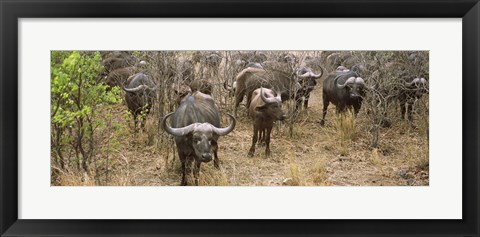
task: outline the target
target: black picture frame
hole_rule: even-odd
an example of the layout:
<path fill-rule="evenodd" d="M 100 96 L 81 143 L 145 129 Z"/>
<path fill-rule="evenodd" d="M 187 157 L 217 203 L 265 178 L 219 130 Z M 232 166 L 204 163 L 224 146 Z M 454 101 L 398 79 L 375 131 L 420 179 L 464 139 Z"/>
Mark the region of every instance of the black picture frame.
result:
<path fill-rule="evenodd" d="M 45 0 L 0 0 L 1 35 L 0 126 L 0 213 L 0 236 L 97 236 L 185 236 L 189 235 L 218 236 L 266 236 L 275 235 L 314 236 L 479 236 L 480 231 L 479 210 L 479 126 L 478 108 L 479 76 L 479 36 L 480 6 L 477 0 L 416 0 L 410 1 L 392 0 L 303 0 L 299 1 L 289 0 L 230 1 L 210 0 L 148 0 L 138 1 L 132 0 L 110 1 L 75 0 L 71 1 Z M 463 57 L 462 80 L 462 109 L 463 167 L 462 220 L 32 220 L 18 219 L 18 93 L 18 18 L 72 18 L 74 17 L 122 18 L 127 17 L 260 17 L 305 17 L 309 18 L 328 17 L 348 18 L 355 17 L 462 18 Z"/>

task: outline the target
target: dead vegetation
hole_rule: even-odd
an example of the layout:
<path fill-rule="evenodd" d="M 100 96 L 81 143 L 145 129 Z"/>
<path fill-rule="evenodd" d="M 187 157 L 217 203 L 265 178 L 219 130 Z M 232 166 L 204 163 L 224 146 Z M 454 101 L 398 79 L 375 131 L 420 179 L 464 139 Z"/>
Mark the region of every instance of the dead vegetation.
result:
<path fill-rule="evenodd" d="M 267 158 L 263 149 L 259 148 L 252 158 L 247 157 L 252 137 L 252 122 L 246 115 L 246 108 L 242 104 L 239 108 L 235 131 L 219 139 L 219 158 L 221 162 L 221 169 L 215 169 L 212 162 L 202 165 L 200 176 L 199 185 L 214 186 L 386 186 L 429 185 L 428 123 L 428 114 L 414 114 L 414 126 L 406 120 L 392 119 L 390 127 L 376 127 L 376 134 L 372 132 L 372 115 L 367 114 L 367 107 L 362 108 L 356 119 L 351 113 L 336 115 L 334 105 L 329 108 L 327 119 L 324 128 L 318 124 L 322 111 L 322 77 L 310 97 L 309 108 L 296 115 L 294 127 L 290 122 L 276 122 L 271 137 L 271 156 Z M 100 147 L 95 158 L 103 162 L 96 162 L 101 168 L 94 168 L 88 173 L 75 169 L 65 170 L 59 169 L 53 161 L 51 185 L 68 186 L 93 186 L 97 185 L 120 186 L 175 186 L 180 184 L 181 172 L 175 144 L 169 136 L 158 128 L 158 118 L 169 111 L 174 111 L 175 105 L 168 99 L 173 96 L 166 85 L 159 99 L 168 102 L 156 108 L 147 118 L 146 129 L 134 133 L 131 117 L 125 116 L 126 106 L 122 104 L 117 105 L 112 112 L 113 119 L 110 127 L 101 128 L 99 141 L 108 141 L 103 151 Z M 214 81 L 213 96 L 220 108 L 222 114 L 232 111 L 234 101 L 222 87 L 223 78 L 231 79 L 234 72 L 220 70 L 221 76 Z M 428 96 L 425 96 L 414 105 L 428 107 Z M 391 115 L 399 117 L 399 112 L 393 107 L 388 109 Z M 373 135 L 382 140 L 376 146 L 372 146 Z M 293 102 L 287 102 L 285 111 L 292 111 Z M 156 62 L 164 66 L 169 64 L 157 57 Z M 228 117 L 224 115 L 222 125 L 228 124 Z M 167 72 L 163 72 L 153 77 L 161 78 Z M 369 76 L 363 76 L 367 81 Z"/>

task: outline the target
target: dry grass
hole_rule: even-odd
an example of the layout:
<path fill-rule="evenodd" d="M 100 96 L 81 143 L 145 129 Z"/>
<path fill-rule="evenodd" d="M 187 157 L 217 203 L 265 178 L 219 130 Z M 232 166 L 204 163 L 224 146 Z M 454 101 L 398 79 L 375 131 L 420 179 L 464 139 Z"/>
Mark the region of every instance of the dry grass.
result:
<path fill-rule="evenodd" d="M 429 185 L 428 141 L 426 135 L 428 124 L 428 116 L 415 115 L 415 127 L 404 121 L 394 121 L 391 128 L 380 128 L 380 145 L 375 150 L 370 147 L 371 135 L 369 131 L 369 121 L 363 109 L 356 118 L 351 114 L 336 116 L 335 106 L 331 105 L 327 115 L 325 127 L 321 127 L 318 122 L 321 117 L 322 107 L 320 85 L 311 94 L 308 111 L 301 111 L 290 134 L 289 127 L 286 123 L 277 123 L 272 131 L 270 148 L 271 156 L 265 157 L 265 147 L 257 145 L 254 157 L 248 159 L 247 154 L 251 144 L 252 134 L 252 122 L 246 115 L 246 108 L 240 105 L 235 131 L 219 139 L 219 158 L 221 162 L 221 169 L 214 169 L 213 162 L 202 164 L 199 181 L 200 185 L 215 186 L 261 186 L 304 185 L 361 186 L 372 185 L 376 186 Z M 149 114 L 145 131 L 134 133 L 127 124 L 132 122 L 130 117 L 124 118 L 125 106 L 120 104 L 113 113 L 118 122 L 121 126 L 105 135 L 116 137 L 119 143 L 118 148 L 110 153 L 109 158 L 110 162 L 108 179 L 97 184 L 92 177 L 81 173 L 57 173 L 51 185 L 74 186 L 84 185 L 151 186 L 179 185 L 181 179 L 180 164 L 173 141 L 162 131 L 157 135 L 158 118 Z M 223 95 L 214 94 L 215 99 L 222 102 L 221 113 L 232 111 L 233 98 L 223 99 Z M 223 116 L 222 125 L 229 124 L 227 116 Z M 215 88 L 214 93 L 222 92 L 220 88 Z"/>
<path fill-rule="evenodd" d="M 337 117 L 335 120 L 336 135 L 339 143 L 340 155 L 344 156 L 349 154 L 348 153 L 348 149 L 350 146 L 352 142 L 356 137 L 357 130 L 356 125 L 355 118 L 354 114 L 350 112 L 348 112 L 341 114 L 337 115 Z"/>
<path fill-rule="evenodd" d="M 326 169 L 326 161 L 324 157 L 321 157 L 321 159 L 318 159 L 313 165 L 309 172 L 309 176 L 310 175 L 312 179 L 313 185 L 320 186 L 328 185 L 329 184 L 327 181 L 328 177 Z"/>

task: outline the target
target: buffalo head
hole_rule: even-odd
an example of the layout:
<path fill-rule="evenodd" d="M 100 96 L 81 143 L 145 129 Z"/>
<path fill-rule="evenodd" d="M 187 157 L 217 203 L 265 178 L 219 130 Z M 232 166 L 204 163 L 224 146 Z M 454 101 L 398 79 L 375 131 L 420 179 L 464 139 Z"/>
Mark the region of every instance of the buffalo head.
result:
<path fill-rule="evenodd" d="M 428 93 L 428 81 L 424 78 L 416 78 L 409 82 L 405 82 L 405 85 L 406 89 L 411 91 L 414 92 L 415 97 L 419 98 L 424 94 Z"/>
<path fill-rule="evenodd" d="M 350 98 L 354 99 L 362 97 L 365 95 L 364 88 L 365 90 L 365 84 L 364 80 L 360 77 L 351 77 L 346 80 L 344 84 L 338 84 L 336 85 L 338 89 L 343 89 L 347 90 L 350 96 Z"/>
<path fill-rule="evenodd" d="M 212 146 L 215 146 L 217 141 L 215 137 L 226 135 L 232 131 L 235 128 L 236 122 L 235 118 L 231 115 L 227 114 L 232 120 L 231 124 L 225 128 L 218 128 L 209 123 L 194 123 L 184 127 L 178 128 L 172 128 L 166 124 L 166 119 L 176 112 L 173 112 L 168 114 L 163 118 L 162 122 L 162 126 L 165 130 L 168 133 L 175 136 L 185 136 L 191 144 L 195 153 L 195 156 L 203 162 L 208 162 L 212 160 Z"/>
<path fill-rule="evenodd" d="M 264 103 L 255 107 L 255 110 L 259 112 L 263 113 L 276 120 L 284 120 L 286 117 L 282 109 L 281 104 L 282 102 L 281 97 L 281 93 L 277 93 L 277 94 L 274 98 L 271 90 L 267 89 L 260 88 L 259 94 L 261 99 Z M 267 94 L 271 96 L 272 97 L 267 97 Z M 255 97 L 255 92 L 254 95 Z"/>

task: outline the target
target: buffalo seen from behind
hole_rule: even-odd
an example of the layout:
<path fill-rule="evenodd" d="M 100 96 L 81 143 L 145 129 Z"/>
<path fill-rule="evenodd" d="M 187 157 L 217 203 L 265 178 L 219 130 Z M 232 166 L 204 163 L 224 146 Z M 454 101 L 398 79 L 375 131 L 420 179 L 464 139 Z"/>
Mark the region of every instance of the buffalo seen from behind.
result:
<path fill-rule="evenodd" d="M 125 92 L 125 99 L 127 106 L 129 110 L 133 116 L 134 122 L 134 128 L 136 129 L 139 117 L 141 117 L 141 127 L 144 128 L 145 124 L 145 119 L 152 107 L 154 101 L 156 97 L 155 91 L 157 87 L 153 81 L 146 75 L 142 73 L 137 73 L 129 78 L 127 81 L 127 86 L 123 88 Z"/>
<path fill-rule="evenodd" d="M 232 115 L 228 114 L 232 121 L 228 127 L 224 128 L 220 128 L 220 113 L 211 96 L 197 91 L 192 94 L 187 96 L 182 102 L 176 111 L 168 114 L 164 117 L 161 123 L 162 128 L 169 134 L 174 136 L 182 169 L 182 178 L 181 185 L 187 185 L 187 180 L 186 175 L 191 172 L 191 166 L 194 160 L 195 164 L 193 171 L 196 186 L 198 183 L 198 179 L 200 167 L 202 162 L 210 162 L 213 157 L 215 167 L 220 168 L 220 162 L 217 154 L 218 148 L 218 142 L 219 136 L 223 136 L 228 134 L 235 128 L 236 120 Z M 168 126 L 166 121 L 172 115 L 172 126 Z"/>
<path fill-rule="evenodd" d="M 251 102 L 253 91 L 261 87 L 272 89 L 275 89 L 281 96 L 283 102 L 289 99 L 295 99 L 297 110 L 300 106 L 300 101 L 301 93 L 300 95 L 301 86 L 296 77 L 295 74 L 277 70 L 267 70 L 260 68 L 252 68 L 250 67 L 245 69 L 237 75 L 236 80 L 235 99 L 234 112 L 236 115 L 238 107 L 246 95 L 247 99 L 247 108 L 249 107 Z"/>

